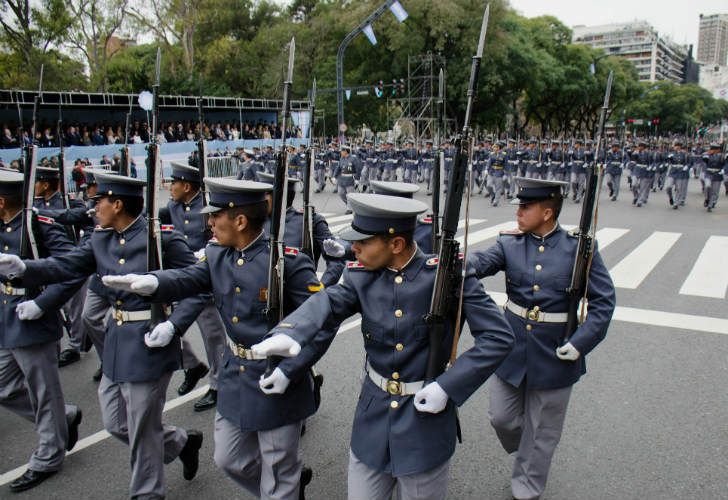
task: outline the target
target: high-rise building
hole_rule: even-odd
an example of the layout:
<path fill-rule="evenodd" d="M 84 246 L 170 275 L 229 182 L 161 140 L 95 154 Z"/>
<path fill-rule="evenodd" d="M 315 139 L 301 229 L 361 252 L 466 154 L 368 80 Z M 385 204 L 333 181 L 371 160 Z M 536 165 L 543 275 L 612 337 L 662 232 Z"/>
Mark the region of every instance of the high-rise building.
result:
<path fill-rule="evenodd" d="M 623 23 L 594 26 L 573 26 L 573 43 L 580 43 L 588 45 L 594 48 L 603 49 L 607 55 L 619 56 L 629 60 L 634 64 L 638 72 L 640 81 L 654 82 L 667 80 L 682 84 L 685 80 L 686 60 L 688 56 L 688 48 L 673 42 L 667 37 L 661 37 L 651 25 L 644 21 L 636 21 L 628 23 Z"/>
<path fill-rule="evenodd" d="M 704 64 L 724 66 L 728 64 L 728 14 L 718 14 L 708 15 L 700 14 L 699 36 L 698 45 L 697 61 Z"/>

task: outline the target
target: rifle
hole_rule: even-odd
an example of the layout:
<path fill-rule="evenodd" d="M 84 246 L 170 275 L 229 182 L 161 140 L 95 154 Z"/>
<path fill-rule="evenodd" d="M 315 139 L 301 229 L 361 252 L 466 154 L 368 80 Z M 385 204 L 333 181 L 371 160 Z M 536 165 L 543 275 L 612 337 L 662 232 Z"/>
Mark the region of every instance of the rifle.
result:
<path fill-rule="evenodd" d="M 198 167 L 200 182 L 200 186 L 203 206 L 207 206 L 207 194 L 205 188 L 204 180 L 207 176 L 206 159 L 206 143 L 203 128 L 203 123 L 204 119 L 203 114 L 203 107 L 202 88 L 200 88 L 200 95 L 198 99 L 198 111 L 199 137 L 197 142 L 198 158 Z"/>
<path fill-rule="evenodd" d="M 441 152 L 437 151 L 433 164 L 433 169 L 431 173 L 432 191 L 432 244 L 433 252 L 439 253 L 440 237 L 440 183 L 441 169 L 444 164 L 444 156 Z M 444 95 L 444 72 L 441 67 L 439 75 L 439 82 L 437 106 L 437 142 L 438 150 L 441 143 L 444 128 L 443 119 L 445 114 L 444 109 L 445 98 Z"/>
<path fill-rule="evenodd" d="M 121 170 L 119 173 L 124 176 L 131 177 L 131 160 L 129 154 L 129 150 L 128 146 L 129 142 L 129 133 L 131 113 L 131 102 L 130 105 L 130 109 L 126 116 L 124 136 L 124 146 L 121 150 Z"/>
<path fill-rule="evenodd" d="M 596 160 L 593 165 L 586 168 L 586 185 L 579 226 L 577 231 L 578 243 L 570 284 L 566 291 L 568 296 L 569 304 L 567 322 L 564 334 L 564 342 L 567 342 L 578 326 L 579 319 L 584 320 L 585 304 L 582 304 L 581 317 L 577 318 L 577 312 L 581 298 L 586 298 L 588 278 L 594 251 L 594 234 L 598 212 L 598 198 L 603 177 L 603 166 L 598 166 Z M 607 81 L 603 105 L 600 116 L 597 134 L 597 151 L 601 146 L 604 125 L 608 108 L 613 80 L 613 72 L 610 71 Z"/>
<path fill-rule="evenodd" d="M 286 134 L 287 119 L 290 112 L 290 106 L 289 95 L 292 84 L 295 53 L 295 38 L 292 38 L 289 47 L 287 77 L 284 83 L 282 116 L 281 120 L 282 128 L 282 148 L 278 154 L 275 174 L 270 227 L 270 252 L 266 314 L 269 328 L 272 328 L 283 319 L 283 300 L 285 245 L 284 240 L 288 190 L 287 186 L 287 167 Z M 270 356 L 268 360 L 266 375 L 270 374 L 281 359 L 276 356 Z"/>
<path fill-rule="evenodd" d="M 159 146 L 157 142 L 158 112 L 158 97 L 160 81 L 161 51 L 158 47 L 156 56 L 155 73 L 155 82 L 153 86 L 152 127 L 150 139 L 147 149 L 147 157 L 146 161 L 147 173 L 146 199 L 147 237 L 147 273 L 162 269 L 162 251 L 159 216 L 156 195 L 157 182 L 161 174 L 159 151 Z M 160 303 L 150 303 L 151 311 L 150 330 L 160 323 L 166 320 L 164 305 Z"/>
<path fill-rule="evenodd" d="M 56 136 L 57 134 L 60 151 L 58 157 L 59 183 L 64 209 L 68 210 L 70 207 L 64 164 L 64 141 L 62 131 L 62 109 L 59 104 L 59 110 Z"/>
<path fill-rule="evenodd" d="M 309 128 L 309 146 L 306 152 L 303 170 L 303 190 L 302 194 L 303 200 L 303 220 L 302 241 L 301 250 L 314 260 L 313 241 L 313 206 L 311 205 L 310 196 L 311 186 L 314 164 L 316 157 L 313 145 L 313 137 L 315 104 L 317 88 L 315 78 L 309 96 L 310 119 Z"/>
<path fill-rule="evenodd" d="M 489 4 L 485 10 L 482 23 L 477 51 L 473 56 L 467 98 L 467 106 L 461 135 L 455 140 L 455 153 L 449 179 L 449 183 L 444 212 L 439 252 L 439 265 L 436 273 L 430 309 L 423 319 L 429 328 L 429 349 L 425 380 L 427 382 L 435 379 L 446 368 L 446 358 L 443 354 L 442 343 L 445 336 L 447 316 L 451 313 L 453 302 L 461 288 L 462 278 L 462 265 L 459 258 L 459 244 L 455 237 L 457 231 L 461 205 L 464 196 L 465 180 L 468 168 L 468 154 L 466 150 L 470 142 L 470 125 L 479 71 L 484 47 L 489 15 Z M 459 334 L 459 321 L 456 321 L 452 351 L 456 351 Z"/>

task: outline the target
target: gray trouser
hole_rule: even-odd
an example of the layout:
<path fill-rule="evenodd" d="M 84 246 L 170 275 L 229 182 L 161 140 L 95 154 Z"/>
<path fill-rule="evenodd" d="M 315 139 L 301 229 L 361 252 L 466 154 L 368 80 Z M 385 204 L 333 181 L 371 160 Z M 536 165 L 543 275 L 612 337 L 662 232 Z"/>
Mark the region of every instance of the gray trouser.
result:
<path fill-rule="evenodd" d="M 82 317 L 86 333 L 91 338 L 100 360 L 103 360 L 103 354 L 106 326 L 111 314 L 111 309 L 107 300 L 91 290 L 87 289 L 86 296 L 83 306 Z"/>
<path fill-rule="evenodd" d="M 187 440 L 187 434 L 185 430 L 162 423 L 162 413 L 166 398 L 166 392 L 172 375 L 169 371 L 157 380 L 146 382 L 126 382 L 114 383 L 104 375 L 99 385 L 98 392 L 104 427 L 111 435 L 130 446 L 131 479 L 129 489 L 129 496 L 133 498 L 163 498 L 166 493 L 163 464 L 171 462 L 178 457 Z"/>
<path fill-rule="evenodd" d="M 449 460 L 438 466 L 426 472 L 396 477 L 388 473 L 377 471 L 362 463 L 350 449 L 348 472 L 348 500 L 390 500 L 397 486 L 397 500 L 441 500 L 446 498 L 448 485 Z"/>
<path fill-rule="evenodd" d="M 552 457 L 560 438 L 572 387 L 568 387 L 552 390 L 537 390 L 525 388 L 525 383 L 517 389 L 494 375 L 491 379 L 489 391 L 490 401 L 488 414 L 490 421 L 505 451 L 509 453 L 516 452 L 511 481 L 512 494 L 516 498 L 535 498 L 542 494 L 545 488 Z"/>
<path fill-rule="evenodd" d="M 314 178 L 316 185 L 319 190 L 323 190 L 325 186 L 325 169 L 321 168 L 319 169 L 314 169 Z"/>
<path fill-rule="evenodd" d="M 376 180 L 377 180 L 379 173 L 379 169 L 376 165 L 371 165 L 367 167 L 367 171 L 368 179 L 369 181 Z"/>
<path fill-rule="evenodd" d="M 217 466 L 225 472 L 227 476 L 253 495 L 261 499 L 284 499 L 297 500 L 299 496 L 300 480 L 302 464 L 299 458 L 299 445 L 302 422 L 298 422 L 271 430 L 261 431 L 241 431 L 239 426 L 216 413 L 214 435 L 215 444 L 214 459 Z"/>
<path fill-rule="evenodd" d="M 586 176 L 585 172 L 581 172 L 577 173 L 573 171 L 570 176 L 570 181 L 574 198 L 578 200 L 582 197 L 585 188 Z"/>
<path fill-rule="evenodd" d="M 643 204 L 647 203 L 648 199 L 652 186 L 653 182 L 653 178 L 647 177 L 641 177 L 639 181 L 635 186 L 634 192 L 637 199 L 638 203 Z"/>
<path fill-rule="evenodd" d="M 43 472 L 59 470 L 64 459 L 68 433 L 66 413 L 76 409 L 65 405 L 59 377 L 57 354 L 57 343 L 53 341 L 40 344 L 9 349 L 0 348 L 0 405 L 18 415 L 34 423 L 39 442 L 29 461 L 29 469 Z"/>
<path fill-rule="evenodd" d="M 64 312 L 69 320 L 70 326 L 69 336 L 67 348 L 80 353 L 84 344 L 86 334 L 86 330 L 84 325 L 82 312 L 84 307 L 84 302 L 88 285 L 89 277 L 84 284 L 71 298 L 63 307 Z"/>
<path fill-rule="evenodd" d="M 487 184 L 488 194 L 493 196 L 493 204 L 496 205 L 498 204 L 503 193 L 503 177 L 488 176 L 487 180 Z"/>
<path fill-rule="evenodd" d="M 347 195 L 355 190 L 355 189 L 354 185 L 344 186 L 340 185 L 337 185 L 337 192 L 340 198 L 344 204 L 348 207 L 347 200 Z"/>
<path fill-rule="evenodd" d="M 607 173 L 607 183 L 611 186 L 612 194 L 612 198 L 617 198 L 619 194 L 621 179 L 621 174 L 613 174 Z"/>
<path fill-rule="evenodd" d="M 667 187 L 668 193 L 672 192 L 675 204 L 680 205 L 684 205 L 686 198 L 688 184 L 689 178 L 678 178 L 670 177 L 668 181 L 668 185 Z"/>
<path fill-rule="evenodd" d="M 388 166 L 383 168 L 382 172 L 382 176 L 381 180 L 384 181 L 396 181 L 396 173 L 394 168 Z"/>
<path fill-rule="evenodd" d="M 706 194 L 706 198 L 708 201 L 710 207 L 714 208 L 717 203 L 718 198 L 720 194 L 720 189 L 722 181 L 720 180 L 712 180 L 709 185 L 708 190 Z"/>
<path fill-rule="evenodd" d="M 204 308 L 196 320 L 204 345 L 209 366 L 209 384 L 211 389 L 217 390 L 217 382 L 225 344 L 225 329 L 217 309 L 213 303 L 209 303 Z M 183 368 L 188 369 L 197 366 L 200 362 L 185 335 L 182 338 L 182 358 Z"/>
<path fill-rule="evenodd" d="M 504 177 L 504 181 L 507 186 L 506 196 L 512 197 L 516 189 L 515 182 L 513 181 L 514 173 L 506 170 Z"/>

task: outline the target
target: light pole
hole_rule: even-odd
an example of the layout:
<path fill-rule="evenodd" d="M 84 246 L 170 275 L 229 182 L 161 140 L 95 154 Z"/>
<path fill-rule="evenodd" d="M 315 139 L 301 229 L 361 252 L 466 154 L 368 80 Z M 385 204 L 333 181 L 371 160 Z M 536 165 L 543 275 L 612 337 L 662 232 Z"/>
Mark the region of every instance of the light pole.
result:
<path fill-rule="evenodd" d="M 351 42 L 359 33 L 364 32 L 370 42 L 375 46 L 377 42 L 371 24 L 389 9 L 399 22 L 403 22 L 409 16 L 398 0 L 388 0 L 381 5 L 352 31 L 345 36 L 338 49 L 336 62 L 337 84 L 337 115 L 339 142 L 343 142 L 346 129 L 343 106 L 343 63 L 345 50 Z"/>

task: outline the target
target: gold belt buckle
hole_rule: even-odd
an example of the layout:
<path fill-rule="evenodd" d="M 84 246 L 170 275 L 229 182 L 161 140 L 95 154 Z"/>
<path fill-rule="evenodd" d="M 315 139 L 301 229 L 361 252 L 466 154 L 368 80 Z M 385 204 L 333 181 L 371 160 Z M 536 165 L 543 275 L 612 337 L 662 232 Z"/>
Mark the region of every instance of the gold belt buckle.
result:
<path fill-rule="evenodd" d="M 123 323 L 123 313 L 121 310 L 117 309 L 116 309 L 115 310 L 114 316 L 117 322 L 117 325 L 121 326 Z"/>
<path fill-rule="evenodd" d="M 535 306 L 534 308 L 528 311 L 527 315 L 529 320 L 534 321 L 539 321 L 539 312 L 540 310 L 538 306 Z"/>
<path fill-rule="evenodd" d="M 400 395 L 401 393 L 401 386 L 399 382 L 395 380 L 388 380 L 387 383 L 387 392 L 392 395 Z"/>
<path fill-rule="evenodd" d="M 14 294 L 13 293 L 13 289 L 12 286 L 8 285 L 5 288 L 5 294 L 10 295 Z"/>

